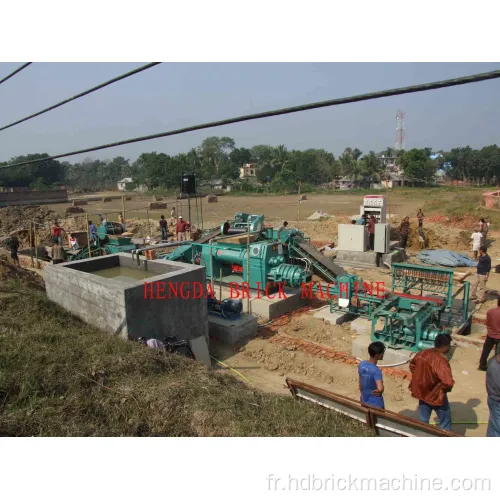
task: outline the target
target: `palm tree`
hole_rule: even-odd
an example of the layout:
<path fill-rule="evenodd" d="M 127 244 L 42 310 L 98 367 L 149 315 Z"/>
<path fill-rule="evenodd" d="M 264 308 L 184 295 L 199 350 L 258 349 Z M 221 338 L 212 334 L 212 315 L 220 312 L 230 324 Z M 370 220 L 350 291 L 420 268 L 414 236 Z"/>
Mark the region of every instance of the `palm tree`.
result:
<path fill-rule="evenodd" d="M 283 144 L 273 149 L 273 154 L 271 162 L 272 166 L 281 171 L 287 167 L 289 163 L 288 153 L 287 149 Z"/>

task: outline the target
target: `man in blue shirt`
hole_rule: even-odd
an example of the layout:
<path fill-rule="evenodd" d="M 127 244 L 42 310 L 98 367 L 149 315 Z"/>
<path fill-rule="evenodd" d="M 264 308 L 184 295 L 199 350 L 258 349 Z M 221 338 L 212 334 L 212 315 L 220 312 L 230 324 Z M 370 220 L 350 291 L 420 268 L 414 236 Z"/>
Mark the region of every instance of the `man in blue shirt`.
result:
<path fill-rule="evenodd" d="M 97 236 L 97 230 L 96 226 L 91 222 L 93 221 L 88 221 L 91 241 L 95 240 Z"/>
<path fill-rule="evenodd" d="M 362 361 L 358 367 L 359 381 L 359 387 L 361 395 L 361 403 L 366 404 L 384 409 L 385 408 L 383 396 L 384 388 L 382 372 L 376 365 L 383 358 L 386 347 L 382 342 L 374 342 L 369 345 L 368 350 L 370 358 L 368 361 Z"/>
<path fill-rule="evenodd" d="M 491 257 L 487 254 L 487 250 L 485 246 L 481 246 L 479 249 L 479 256 L 477 266 L 477 273 L 476 278 L 471 288 L 471 300 L 478 300 L 477 293 L 478 287 L 481 292 L 481 296 L 478 302 L 485 302 L 486 289 L 485 289 L 487 280 L 488 280 L 491 269 Z"/>

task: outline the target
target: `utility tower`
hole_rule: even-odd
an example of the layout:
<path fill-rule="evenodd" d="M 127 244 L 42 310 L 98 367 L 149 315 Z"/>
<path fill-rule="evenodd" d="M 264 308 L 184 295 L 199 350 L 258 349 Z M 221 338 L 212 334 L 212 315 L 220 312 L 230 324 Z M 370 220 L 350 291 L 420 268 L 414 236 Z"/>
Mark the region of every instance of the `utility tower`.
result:
<path fill-rule="evenodd" d="M 396 151 L 400 151 L 405 150 L 405 138 L 404 115 L 404 111 L 398 110 L 396 118 L 396 136 L 395 147 Z"/>

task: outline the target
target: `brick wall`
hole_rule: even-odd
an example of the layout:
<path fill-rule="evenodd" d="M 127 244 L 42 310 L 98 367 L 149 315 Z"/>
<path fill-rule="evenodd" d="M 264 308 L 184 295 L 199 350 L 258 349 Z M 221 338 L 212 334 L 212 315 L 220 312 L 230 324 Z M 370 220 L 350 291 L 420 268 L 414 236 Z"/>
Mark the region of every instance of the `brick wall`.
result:
<path fill-rule="evenodd" d="M 47 190 L 43 191 L 8 192 L 0 192 L 0 206 L 19 205 L 50 203 L 67 202 L 68 200 L 68 194 L 67 190 Z"/>

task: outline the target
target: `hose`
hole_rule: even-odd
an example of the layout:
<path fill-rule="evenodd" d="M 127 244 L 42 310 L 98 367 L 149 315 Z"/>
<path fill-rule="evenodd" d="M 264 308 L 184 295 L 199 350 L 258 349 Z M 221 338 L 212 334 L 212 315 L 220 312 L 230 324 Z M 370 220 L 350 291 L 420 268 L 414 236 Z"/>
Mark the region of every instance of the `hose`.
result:
<path fill-rule="evenodd" d="M 210 355 L 210 359 L 211 358 L 219 364 L 224 367 L 229 369 L 234 372 L 249 384 L 253 387 L 255 388 L 255 385 L 251 382 L 242 374 L 233 368 L 226 364 L 218 360 L 214 357 Z"/>
<path fill-rule="evenodd" d="M 399 366 L 403 365 L 409 362 L 411 360 L 409 359 L 402 362 L 396 363 L 395 364 L 381 365 L 377 364 L 377 367 L 382 368 L 396 367 Z M 357 360 L 361 362 L 363 361 L 363 359 L 356 357 L 356 361 Z"/>

